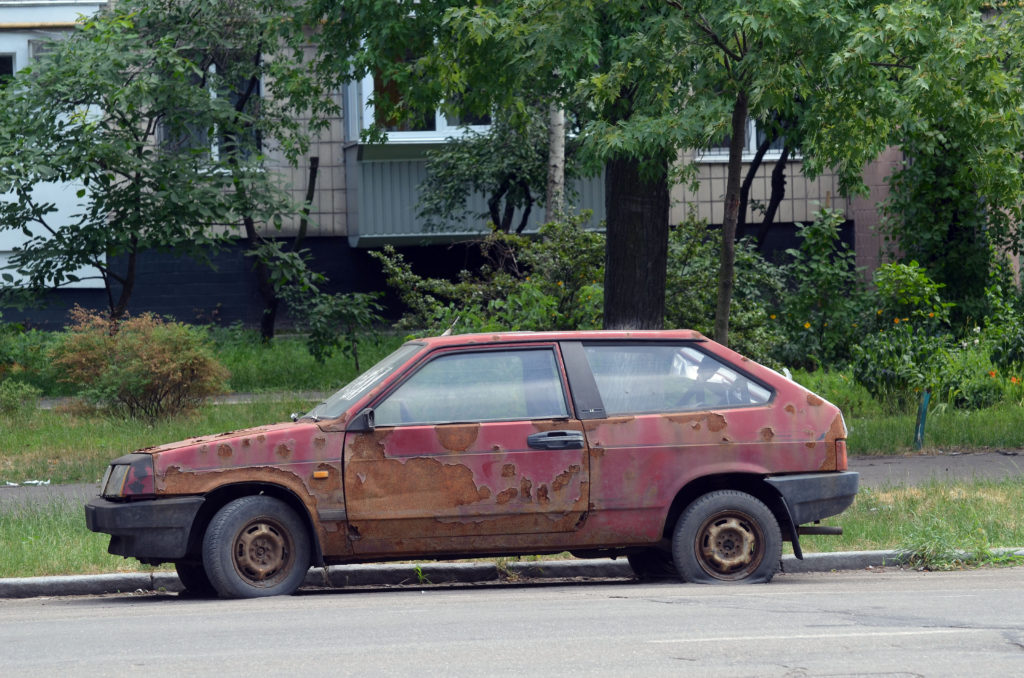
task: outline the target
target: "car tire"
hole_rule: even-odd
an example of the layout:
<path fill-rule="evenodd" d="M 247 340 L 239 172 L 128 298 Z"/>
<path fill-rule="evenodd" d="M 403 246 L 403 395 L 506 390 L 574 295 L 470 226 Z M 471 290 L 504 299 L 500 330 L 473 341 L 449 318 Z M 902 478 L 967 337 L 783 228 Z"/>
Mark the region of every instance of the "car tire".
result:
<path fill-rule="evenodd" d="M 211 584 L 222 598 L 250 598 L 292 594 L 302 582 L 309 568 L 310 558 L 310 539 L 306 527 L 293 510 L 282 501 L 263 495 L 240 498 L 225 505 L 214 515 L 204 535 L 202 551 L 204 567 Z"/>
<path fill-rule="evenodd" d="M 674 562 L 672 554 L 652 548 L 627 555 L 627 560 L 638 580 L 645 580 L 677 579 L 679 575 Z"/>
<path fill-rule="evenodd" d="M 749 494 L 732 490 L 719 490 L 700 496 L 684 511 L 675 528 L 672 543 L 674 561 L 681 577 L 686 581 L 700 583 L 768 583 L 780 567 L 782 542 L 778 521 L 764 503 Z"/>
<path fill-rule="evenodd" d="M 215 597 L 217 593 L 206 573 L 202 563 L 192 562 L 176 562 L 175 567 L 177 575 L 184 589 L 183 594 L 192 597 Z"/>

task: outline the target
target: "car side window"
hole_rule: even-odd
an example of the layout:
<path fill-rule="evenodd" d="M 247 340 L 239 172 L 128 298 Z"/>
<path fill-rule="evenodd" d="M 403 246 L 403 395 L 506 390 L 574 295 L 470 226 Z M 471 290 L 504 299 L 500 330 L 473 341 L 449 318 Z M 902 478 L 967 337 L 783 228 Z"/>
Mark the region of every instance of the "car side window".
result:
<path fill-rule="evenodd" d="M 554 353 L 549 349 L 523 349 L 518 350 L 482 351 L 443 355 L 428 362 L 375 407 L 375 423 L 378 427 L 417 424 L 568 418 L 567 404 Z"/>
<path fill-rule="evenodd" d="M 773 396 L 769 389 L 741 374 L 722 361 L 690 345 L 594 345 L 583 346 L 594 377 L 607 415 L 703 410 L 766 404 Z"/>

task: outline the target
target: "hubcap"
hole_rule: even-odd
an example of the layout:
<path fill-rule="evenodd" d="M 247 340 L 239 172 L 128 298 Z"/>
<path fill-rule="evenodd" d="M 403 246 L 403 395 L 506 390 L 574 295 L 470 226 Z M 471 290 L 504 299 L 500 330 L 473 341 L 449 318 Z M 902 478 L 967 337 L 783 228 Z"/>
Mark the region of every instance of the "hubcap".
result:
<path fill-rule="evenodd" d="M 757 569 L 764 556 L 764 540 L 759 525 L 747 515 L 736 511 L 719 512 L 705 521 L 698 532 L 695 545 L 697 556 L 702 568 L 711 576 L 724 580 L 741 579 Z"/>
<path fill-rule="evenodd" d="M 264 519 L 251 521 L 240 532 L 235 542 L 234 555 L 234 565 L 239 574 L 251 583 L 258 585 L 270 584 L 286 575 L 292 560 L 293 547 L 290 537 L 287 532 L 274 522 Z"/>

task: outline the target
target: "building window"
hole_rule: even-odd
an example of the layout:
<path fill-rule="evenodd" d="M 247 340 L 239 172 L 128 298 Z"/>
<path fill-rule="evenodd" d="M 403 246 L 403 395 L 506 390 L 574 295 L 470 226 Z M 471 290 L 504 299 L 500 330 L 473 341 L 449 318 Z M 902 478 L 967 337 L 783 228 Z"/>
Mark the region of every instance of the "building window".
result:
<path fill-rule="evenodd" d="M 361 132 L 369 128 L 374 121 L 387 131 L 389 143 L 434 143 L 463 134 L 465 128 L 475 131 L 485 132 L 490 124 L 490 116 L 453 115 L 439 109 L 405 121 L 400 126 L 379 118 L 373 106 L 372 99 L 386 97 L 394 99 L 398 95 L 386 84 L 371 75 L 356 84 L 362 112 L 360 129 L 350 129 L 350 138 L 358 139 Z"/>
<path fill-rule="evenodd" d="M 752 160 L 759 145 L 765 140 L 765 132 L 759 128 L 757 121 L 748 117 L 743 158 L 745 162 Z M 700 154 L 699 159 L 706 162 L 728 162 L 731 135 L 726 135 L 720 139 Z M 780 156 L 784 143 L 783 138 L 778 138 L 770 145 L 766 155 L 766 159 L 776 159 Z"/>
<path fill-rule="evenodd" d="M 5 86 L 13 76 L 15 72 L 15 59 L 13 54 L 0 54 L 0 87 Z"/>

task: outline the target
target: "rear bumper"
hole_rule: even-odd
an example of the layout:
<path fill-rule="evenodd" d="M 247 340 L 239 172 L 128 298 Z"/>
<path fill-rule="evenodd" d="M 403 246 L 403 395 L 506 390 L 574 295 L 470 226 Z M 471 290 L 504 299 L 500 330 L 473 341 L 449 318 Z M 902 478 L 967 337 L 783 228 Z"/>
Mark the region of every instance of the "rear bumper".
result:
<path fill-rule="evenodd" d="M 786 504 L 794 527 L 841 513 L 852 504 L 859 486 L 859 472 L 839 472 L 811 473 L 768 477 L 765 481 L 778 491 Z"/>
<path fill-rule="evenodd" d="M 92 499 L 85 505 L 86 525 L 92 531 L 111 535 L 108 553 L 135 558 L 147 562 L 161 562 L 183 558 L 186 554 L 192 525 L 205 498 L 188 496 L 128 502 L 114 502 L 98 497 Z"/>

